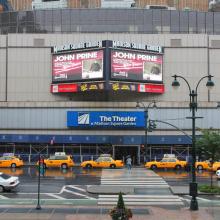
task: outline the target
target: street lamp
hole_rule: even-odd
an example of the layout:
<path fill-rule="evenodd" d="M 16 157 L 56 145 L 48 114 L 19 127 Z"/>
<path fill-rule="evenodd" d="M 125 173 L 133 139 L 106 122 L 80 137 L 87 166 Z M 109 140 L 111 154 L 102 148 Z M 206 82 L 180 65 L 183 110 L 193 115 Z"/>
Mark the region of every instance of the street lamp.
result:
<path fill-rule="evenodd" d="M 137 102 L 136 104 L 136 108 L 142 108 L 140 107 L 144 108 L 144 112 L 145 124 L 145 136 L 144 140 L 145 156 L 145 161 L 147 157 L 148 138 L 147 134 L 148 130 L 148 109 L 152 106 L 153 108 L 157 108 L 156 102 L 155 101 L 151 101 L 153 102 L 150 102 L 146 107 L 145 104 L 141 102 Z"/>
<path fill-rule="evenodd" d="M 202 118 L 200 117 L 196 117 L 195 114 L 196 110 L 197 112 L 197 90 L 200 83 L 203 79 L 208 78 L 208 80 L 206 84 L 207 88 L 210 89 L 214 86 L 214 83 L 211 78 L 214 76 L 209 75 L 202 77 L 198 82 L 196 86 L 196 89 L 191 89 L 189 82 L 183 77 L 178 75 L 173 75 L 174 81 L 172 82 L 172 86 L 176 88 L 178 88 L 180 85 L 179 81 L 177 81 L 177 78 L 179 78 L 183 79 L 186 83 L 189 89 L 190 103 L 189 107 L 192 112 L 192 117 L 188 117 L 191 119 L 192 119 L 192 167 L 191 172 L 192 176 L 192 180 L 189 186 L 190 187 L 189 192 L 190 190 L 191 201 L 190 206 L 190 210 L 198 210 L 198 203 L 196 198 L 197 196 L 197 186 L 196 179 L 195 164 L 196 160 L 195 137 L 195 122 L 196 118 Z"/>

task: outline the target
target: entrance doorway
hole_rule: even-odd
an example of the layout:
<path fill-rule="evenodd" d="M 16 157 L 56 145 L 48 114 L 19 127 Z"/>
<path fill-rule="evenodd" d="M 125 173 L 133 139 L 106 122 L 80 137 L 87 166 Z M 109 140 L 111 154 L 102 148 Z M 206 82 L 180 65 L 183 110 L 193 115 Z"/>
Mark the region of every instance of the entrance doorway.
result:
<path fill-rule="evenodd" d="M 132 164 L 134 165 L 138 165 L 140 161 L 140 157 L 139 146 L 115 146 L 115 159 L 118 160 L 124 160 L 122 161 L 126 162 L 126 156 L 130 155 L 132 159 Z"/>

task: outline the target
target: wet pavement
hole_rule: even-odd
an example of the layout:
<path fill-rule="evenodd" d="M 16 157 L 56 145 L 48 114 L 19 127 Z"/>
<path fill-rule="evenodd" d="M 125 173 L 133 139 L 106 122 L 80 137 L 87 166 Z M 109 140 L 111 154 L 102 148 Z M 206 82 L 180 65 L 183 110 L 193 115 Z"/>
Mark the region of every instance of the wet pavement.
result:
<path fill-rule="evenodd" d="M 44 207 L 40 210 L 36 210 L 35 207 L 17 207 L 0 207 L 0 220 L 13 220 L 16 215 L 16 220 L 86 220 L 90 219 L 97 220 L 112 220 L 108 213 L 112 207 L 99 208 L 95 207 L 88 207 L 90 208 L 82 207 L 70 207 L 72 206 L 61 208 L 63 207 Z M 219 220 L 220 212 L 220 208 L 217 207 L 201 208 L 197 211 L 191 211 L 187 208 L 177 209 L 179 210 L 173 210 L 156 207 L 147 206 L 147 207 L 131 208 L 133 213 L 132 220 Z"/>

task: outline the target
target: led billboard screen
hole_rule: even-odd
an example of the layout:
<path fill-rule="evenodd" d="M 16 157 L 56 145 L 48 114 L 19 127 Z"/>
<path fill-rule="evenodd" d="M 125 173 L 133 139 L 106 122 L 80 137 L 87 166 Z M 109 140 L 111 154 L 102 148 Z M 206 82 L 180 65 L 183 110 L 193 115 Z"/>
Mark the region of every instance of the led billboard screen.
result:
<path fill-rule="evenodd" d="M 147 52 L 140 52 L 128 50 L 112 50 L 111 53 L 111 79 L 114 80 L 128 81 L 149 82 L 157 82 L 162 83 L 162 72 L 163 56 L 158 54 L 155 54 Z"/>
<path fill-rule="evenodd" d="M 75 52 L 58 54 L 54 54 L 52 57 L 52 81 L 55 82 L 66 82 L 75 81 L 92 80 L 103 79 L 103 50 L 92 50 L 94 51 Z"/>

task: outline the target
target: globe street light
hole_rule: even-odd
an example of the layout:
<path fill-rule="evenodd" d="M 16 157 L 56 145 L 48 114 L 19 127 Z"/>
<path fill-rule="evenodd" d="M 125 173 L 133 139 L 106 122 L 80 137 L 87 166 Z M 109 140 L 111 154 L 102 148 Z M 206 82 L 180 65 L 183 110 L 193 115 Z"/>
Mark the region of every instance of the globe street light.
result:
<path fill-rule="evenodd" d="M 192 90 L 189 83 L 184 77 L 177 75 L 173 75 L 174 81 L 172 82 L 172 86 L 176 88 L 178 88 L 180 85 L 179 81 L 177 81 L 177 78 L 179 78 L 183 79 L 186 83 L 189 89 L 190 103 L 189 107 L 192 112 L 192 117 L 187 117 L 191 119 L 192 119 L 192 167 L 191 172 L 192 176 L 192 180 L 189 186 L 190 188 L 190 196 L 192 197 L 191 199 L 190 206 L 190 210 L 198 210 L 198 203 L 196 198 L 197 196 L 197 188 L 196 177 L 195 166 L 196 158 L 195 139 L 195 122 L 196 118 L 202 118 L 200 117 L 196 117 L 195 114 L 196 110 L 197 112 L 197 90 L 200 83 L 203 79 L 208 78 L 208 80 L 206 84 L 206 85 L 210 90 L 214 85 L 214 83 L 211 78 L 214 76 L 209 75 L 202 77 L 198 82 L 195 89 Z"/>
<path fill-rule="evenodd" d="M 136 107 L 137 108 L 144 108 L 144 112 L 145 124 L 145 136 L 144 140 L 145 156 L 145 161 L 147 157 L 148 138 L 147 134 L 148 130 L 148 109 L 152 106 L 153 108 L 157 108 L 156 102 L 154 101 L 150 102 L 147 106 L 143 103 L 141 102 L 137 102 Z"/>

